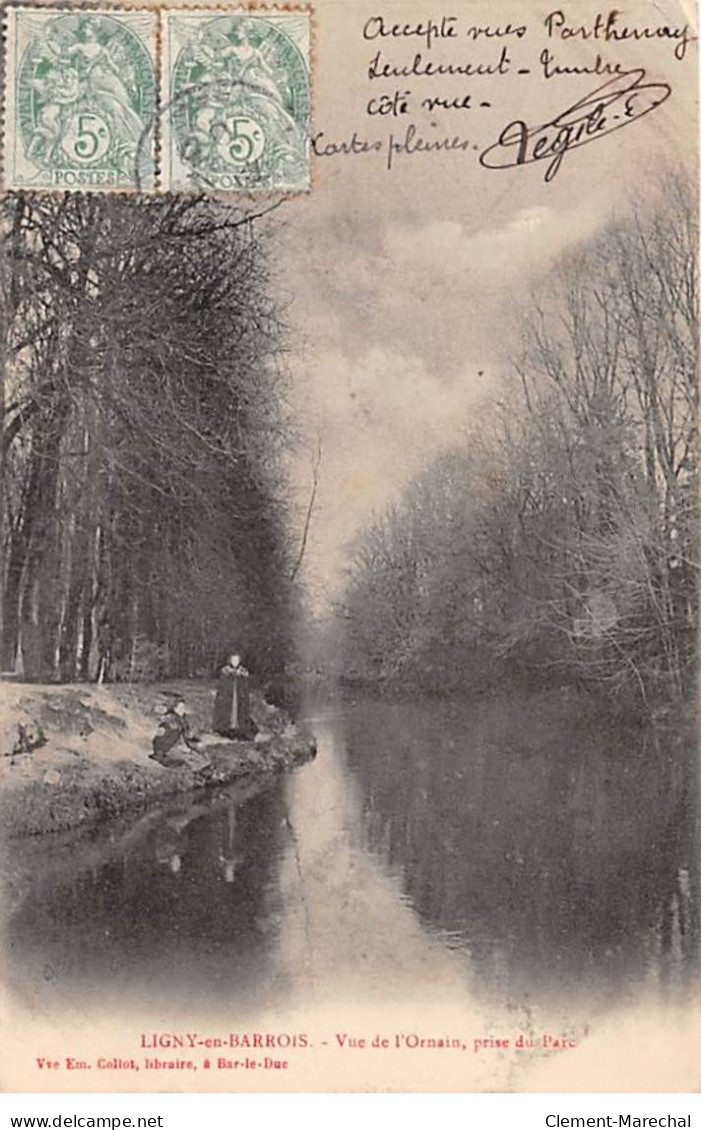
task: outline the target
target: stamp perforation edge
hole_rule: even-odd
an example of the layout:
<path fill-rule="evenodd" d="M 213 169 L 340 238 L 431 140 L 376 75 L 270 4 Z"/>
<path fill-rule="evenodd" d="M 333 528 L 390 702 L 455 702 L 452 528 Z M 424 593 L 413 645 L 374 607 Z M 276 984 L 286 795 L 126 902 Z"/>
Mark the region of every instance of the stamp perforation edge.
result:
<path fill-rule="evenodd" d="M 9 2 L 4 5 L 2 45 L 3 124 L 2 137 L 2 193 L 25 192 L 54 195 L 66 191 L 73 193 L 80 192 L 118 193 L 133 196 L 151 196 L 159 192 L 155 127 L 158 116 L 159 76 L 158 49 L 158 32 L 159 20 L 157 7 L 144 0 L 139 3 L 100 3 L 95 0 L 82 0 L 78 4 L 38 0 L 33 4 Z M 19 130 L 16 119 L 17 79 L 13 73 L 16 61 L 10 58 L 10 48 L 17 45 L 19 16 L 46 13 L 57 18 L 73 15 L 117 17 L 123 15 L 130 17 L 146 16 L 152 22 L 148 34 L 143 37 L 126 25 L 131 37 L 139 43 L 142 52 L 147 56 L 153 70 L 153 106 L 152 121 L 146 126 L 152 137 L 149 147 L 149 155 L 153 160 L 153 167 L 149 172 L 150 186 L 141 186 L 136 171 L 130 183 L 101 184 L 97 186 L 70 185 L 16 184 L 12 182 L 11 171 L 7 166 L 8 140 L 10 136 L 16 141 Z M 10 108 L 14 111 L 10 132 L 8 119 Z M 141 137 L 136 146 L 136 153 L 140 153 Z"/>
<path fill-rule="evenodd" d="M 312 95 L 314 12 L 312 4 L 248 3 L 226 5 L 201 3 L 175 4 L 162 7 L 161 105 L 162 155 L 165 179 L 173 191 L 187 195 L 242 196 L 256 201 L 273 198 L 286 199 L 307 194 L 312 190 L 311 131 L 313 112 Z M 245 131 L 245 123 L 266 140 L 259 158 L 264 166 L 275 161 L 276 144 L 282 156 L 271 183 L 232 186 L 225 183 L 247 173 L 244 167 L 238 173 L 221 161 L 211 134 L 232 114 Z M 178 72 L 182 83 L 182 50 L 183 44 L 211 69 L 202 89 L 210 88 L 211 97 L 205 97 L 198 111 L 176 109 Z M 216 27 L 218 18 L 267 18 L 272 27 L 257 43 L 250 37 L 254 26 Z M 225 58 L 234 55 L 237 66 L 229 93 L 230 104 L 223 111 L 217 95 L 218 74 L 223 72 L 225 85 L 232 77 L 226 70 Z M 190 159 L 182 134 L 183 119 L 188 119 L 189 140 L 202 141 L 214 163 Z M 307 110 L 301 139 L 299 135 L 300 122 L 293 108 L 294 74 L 302 64 L 301 99 Z M 301 36 L 285 25 L 285 16 L 306 18 Z M 287 82 L 287 102 L 283 99 L 277 80 L 280 71 Z M 270 63 L 271 48 L 275 60 L 272 75 L 265 62 Z M 231 135 L 218 152 L 227 152 Z M 292 172 L 284 168 L 291 160 Z"/>
<path fill-rule="evenodd" d="M 205 186 L 190 190 L 180 189 L 177 193 L 185 195 L 201 195 L 230 201 L 254 198 L 258 203 L 268 198 L 286 200 L 309 195 L 314 187 L 315 163 L 312 159 L 311 132 L 315 108 L 316 32 L 315 9 L 313 3 L 295 3 L 288 0 L 261 3 L 256 0 L 239 0 L 234 4 L 183 3 L 161 4 L 143 0 L 139 3 L 80 0 L 77 4 L 64 0 L 37 0 L 29 4 L 16 0 L 5 0 L 0 35 L 0 81 L 3 87 L 0 102 L 0 192 L 5 195 L 26 191 L 52 195 L 65 191 L 88 194 L 95 191 L 127 195 L 131 197 L 165 195 L 173 190 L 161 181 L 162 138 L 163 43 L 164 15 L 177 12 L 197 12 L 225 15 L 256 13 L 305 14 L 309 21 L 308 67 L 310 135 L 307 139 L 308 182 L 304 187 L 280 189 L 261 188 L 252 193 L 241 190 L 221 190 Z M 41 186 L 16 186 L 8 183 L 6 163 L 8 96 L 8 21 L 12 12 L 39 12 L 43 10 L 63 14 L 80 13 L 142 13 L 154 16 L 154 49 L 156 80 L 153 138 L 154 180 L 153 187 L 148 188 L 138 185 L 105 185 L 98 188 Z"/>

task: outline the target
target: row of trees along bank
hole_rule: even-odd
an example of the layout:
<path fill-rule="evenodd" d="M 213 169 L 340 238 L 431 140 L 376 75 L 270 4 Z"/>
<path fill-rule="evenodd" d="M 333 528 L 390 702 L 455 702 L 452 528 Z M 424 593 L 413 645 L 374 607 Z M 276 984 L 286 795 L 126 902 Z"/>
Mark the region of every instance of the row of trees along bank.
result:
<path fill-rule="evenodd" d="M 346 599 L 347 663 L 358 674 L 433 691 L 478 688 L 511 676 L 521 684 L 582 683 L 642 708 L 683 698 L 692 688 L 695 661 L 698 560 L 697 220 L 694 193 L 682 178 L 669 178 L 657 207 L 612 224 L 594 241 L 569 256 L 531 297 L 519 331 L 524 351 L 514 367 L 514 390 L 466 447 L 443 455 L 408 487 L 401 499 L 359 536 Z"/>
<path fill-rule="evenodd" d="M 2 550 L 2 667 L 35 678 L 117 678 L 190 674 L 213 666 L 234 643 L 263 668 L 284 654 L 290 623 L 291 591 L 280 461 L 287 434 L 280 367 L 281 331 L 270 288 L 261 236 L 238 212 L 197 199 L 144 199 L 68 194 L 62 197 L 15 194 L 2 201 L 2 481 L 0 527 Z"/>

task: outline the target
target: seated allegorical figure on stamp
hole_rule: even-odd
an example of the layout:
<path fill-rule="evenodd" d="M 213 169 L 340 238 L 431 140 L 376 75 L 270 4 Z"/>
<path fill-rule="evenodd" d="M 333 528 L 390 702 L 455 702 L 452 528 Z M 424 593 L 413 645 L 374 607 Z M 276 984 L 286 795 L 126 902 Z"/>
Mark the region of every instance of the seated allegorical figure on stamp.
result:
<path fill-rule="evenodd" d="M 164 168 L 172 166 L 172 181 L 190 190 L 201 182 L 210 189 L 266 189 L 292 191 L 308 188 L 310 95 L 309 78 L 309 26 L 307 13 L 230 14 L 173 10 L 164 16 L 164 50 L 169 82 L 163 97 L 170 108 L 162 123 Z"/>
<path fill-rule="evenodd" d="M 242 663 L 240 654 L 233 652 L 229 657 L 226 663 L 220 670 L 214 706 L 212 730 L 216 733 L 228 738 L 239 739 L 249 739 L 254 737 L 257 729 L 250 712 L 249 691 L 249 672 Z"/>
<path fill-rule="evenodd" d="M 108 120 L 115 134 L 128 144 L 137 145 L 144 130 L 144 124 L 131 105 L 136 84 L 132 66 L 124 49 L 109 32 L 99 35 L 100 29 L 96 21 L 87 15 L 78 27 L 74 42 L 66 46 L 57 45 L 47 40 L 48 45 L 56 52 L 63 52 L 71 61 L 82 78 L 89 103 L 103 113 Z"/>
<path fill-rule="evenodd" d="M 156 12 L 139 11 L 89 11 L 55 9 L 44 6 L 13 10 L 7 21 L 8 50 L 5 94 L 7 121 L 12 120 L 16 144 L 5 146 L 5 183 L 19 187 L 52 187 L 57 189 L 134 187 L 138 181 L 145 189 L 154 187 L 153 128 L 156 105 Z"/>

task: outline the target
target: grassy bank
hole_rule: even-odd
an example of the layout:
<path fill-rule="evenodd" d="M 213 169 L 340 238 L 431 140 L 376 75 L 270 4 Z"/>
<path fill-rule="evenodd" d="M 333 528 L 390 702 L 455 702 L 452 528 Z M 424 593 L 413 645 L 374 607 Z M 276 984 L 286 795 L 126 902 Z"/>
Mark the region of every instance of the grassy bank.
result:
<path fill-rule="evenodd" d="M 228 741 L 208 733 L 215 685 L 205 682 L 182 682 L 160 686 L 38 685 L 0 682 L 0 827 L 5 836 L 22 836 L 80 828 L 145 807 L 166 797 L 284 770 L 315 756 L 315 743 L 311 735 L 294 726 L 284 714 L 253 691 L 250 709 L 259 730 L 256 741 Z M 184 696 L 193 731 L 202 736 L 200 747 L 207 771 L 187 766 L 167 768 L 150 759 L 152 739 L 160 721 L 156 709 L 174 692 Z M 31 737 L 39 734 L 43 743 L 30 752 L 18 752 L 20 727 Z"/>

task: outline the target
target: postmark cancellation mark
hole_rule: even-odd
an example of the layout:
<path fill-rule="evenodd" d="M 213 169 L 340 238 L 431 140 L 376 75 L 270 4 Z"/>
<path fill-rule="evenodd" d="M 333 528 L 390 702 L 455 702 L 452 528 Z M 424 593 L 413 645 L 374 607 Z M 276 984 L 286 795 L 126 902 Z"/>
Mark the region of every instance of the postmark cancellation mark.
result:
<path fill-rule="evenodd" d="M 164 108 L 162 149 L 163 177 L 172 190 L 259 191 L 303 191 L 309 187 L 310 45 L 309 13 L 305 10 L 228 12 L 205 10 L 163 12 L 163 58 L 161 95 Z"/>
<path fill-rule="evenodd" d="M 3 142 L 4 188 L 70 191 L 143 190 L 214 192 L 299 192 L 309 188 L 310 54 L 310 12 L 305 9 L 226 11 L 214 8 L 169 10 L 103 9 L 94 10 L 17 7 L 7 9 L 5 44 L 5 124 Z M 156 166 L 156 153 L 161 152 L 160 170 Z M 158 54 L 159 20 L 162 52 Z"/>

